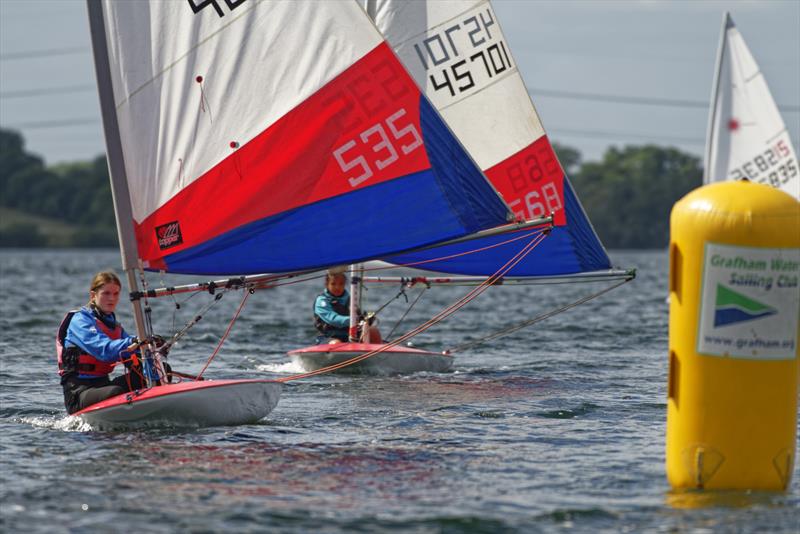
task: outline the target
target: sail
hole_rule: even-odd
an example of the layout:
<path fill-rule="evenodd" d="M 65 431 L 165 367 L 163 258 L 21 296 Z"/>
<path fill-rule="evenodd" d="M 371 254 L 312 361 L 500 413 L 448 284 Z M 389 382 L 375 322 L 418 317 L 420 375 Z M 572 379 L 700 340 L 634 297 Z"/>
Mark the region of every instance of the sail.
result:
<path fill-rule="evenodd" d="M 461 146 L 359 6 L 351 0 L 272 2 L 253 0 L 120 1 L 101 0 L 101 23 L 105 46 L 94 46 L 98 65 L 106 54 L 113 101 L 111 117 L 104 113 L 105 124 L 117 123 L 122 164 L 111 180 L 124 180 L 124 187 L 114 188 L 117 211 L 120 229 L 132 225 L 136 255 L 146 269 L 197 274 L 284 272 L 355 262 L 450 239 L 503 224 L 512 217 L 508 208 Z"/>
<path fill-rule="evenodd" d="M 544 241 L 508 274 L 515 276 L 539 276 L 565 274 L 610 269 L 610 261 L 558 160 L 531 100 L 489 0 L 438 0 L 407 2 L 400 0 L 360 0 L 362 5 L 399 56 L 406 67 L 470 154 L 519 219 L 530 219 L 554 214 L 556 227 Z M 518 242 L 445 261 L 424 264 L 424 268 L 452 273 L 486 275 L 496 272 L 522 245 Z M 391 262 L 408 263 L 442 257 L 455 252 L 478 249 L 508 240 L 508 235 L 391 258 Z"/>
<path fill-rule="evenodd" d="M 725 13 L 717 61 L 716 81 L 712 90 L 712 100 L 706 149 L 704 183 L 746 178 L 752 181 L 771 185 L 788 193 L 800 201 L 800 168 L 787 130 L 762 73 L 730 16 Z"/>

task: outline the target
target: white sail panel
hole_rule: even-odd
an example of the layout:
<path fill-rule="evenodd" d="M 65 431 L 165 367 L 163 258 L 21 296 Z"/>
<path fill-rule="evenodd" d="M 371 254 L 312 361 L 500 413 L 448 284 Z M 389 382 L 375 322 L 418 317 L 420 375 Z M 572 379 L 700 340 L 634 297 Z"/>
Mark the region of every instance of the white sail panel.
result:
<path fill-rule="evenodd" d="M 395 50 L 417 83 L 436 106 L 458 138 L 519 219 L 531 219 L 553 214 L 555 227 L 546 240 L 513 269 L 511 276 L 546 276 L 605 270 L 610 269 L 610 260 L 562 169 L 534 107 L 489 0 L 360 0 L 362 5 Z M 436 248 L 420 253 L 394 257 L 391 262 L 407 264 L 425 260 L 426 269 L 450 273 L 485 275 L 493 273 L 515 252 L 488 239 L 457 247 Z M 463 249 L 485 247 L 482 252 L 462 256 Z M 451 257 L 444 261 L 435 260 L 442 257 Z"/>
<path fill-rule="evenodd" d="M 719 52 L 717 82 L 714 88 L 708 138 L 704 182 L 711 182 L 746 178 L 752 181 L 772 185 L 800 199 L 800 168 L 787 130 L 764 77 L 743 38 L 731 19 L 726 15 Z"/>
<path fill-rule="evenodd" d="M 311 95 L 383 41 L 379 33 L 364 22 L 358 6 L 350 1 L 312 1 L 268 2 L 253 0 L 205 2 L 199 0 L 151 2 L 104 0 L 104 10 L 115 102 L 122 140 L 134 219 L 140 222 L 187 186 Z"/>
<path fill-rule="evenodd" d="M 457 0 L 409 2 L 401 0 L 361 0 L 362 4 L 427 96 L 440 112 L 482 170 L 491 168 L 531 144 L 544 135 L 544 129 L 531 101 L 491 5 L 487 0 Z"/>

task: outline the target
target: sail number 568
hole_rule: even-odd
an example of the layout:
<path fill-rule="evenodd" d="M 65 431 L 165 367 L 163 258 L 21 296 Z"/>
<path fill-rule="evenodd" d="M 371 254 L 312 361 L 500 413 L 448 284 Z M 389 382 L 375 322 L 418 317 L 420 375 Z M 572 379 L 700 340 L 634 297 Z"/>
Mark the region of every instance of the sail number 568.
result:
<path fill-rule="evenodd" d="M 401 152 L 407 155 L 422 145 L 422 138 L 413 123 L 402 126 L 396 122 L 407 114 L 405 109 L 400 109 L 385 120 L 373 125 L 361 132 L 357 138 L 349 140 L 334 150 L 333 155 L 344 173 L 354 170 L 360 170 L 359 175 L 347 177 L 351 187 L 356 187 L 374 175 L 373 166 L 381 170 L 396 162 L 400 157 L 397 149 L 398 145 Z M 347 153 L 359 144 L 372 148 L 371 160 L 372 166 L 363 153 L 349 159 Z M 391 137 L 387 133 L 384 124 L 388 127 Z"/>

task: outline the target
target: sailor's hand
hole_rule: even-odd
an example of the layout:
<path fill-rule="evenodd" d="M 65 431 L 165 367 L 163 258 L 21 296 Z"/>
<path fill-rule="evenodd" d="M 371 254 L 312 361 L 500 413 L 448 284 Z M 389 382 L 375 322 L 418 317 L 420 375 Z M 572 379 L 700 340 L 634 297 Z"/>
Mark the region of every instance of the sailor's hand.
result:
<path fill-rule="evenodd" d="M 170 347 L 163 347 L 167 343 L 162 336 L 155 335 L 140 341 L 137 337 L 132 337 L 132 344 L 127 347 L 126 351 L 131 352 L 138 350 L 143 345 L 147 345 L 151 344 L 158 351 L 165 355 L 168 351 Z"/>
<path fill-rule="evenodd" d="M 139 348 L 143 343 L 144 342 L 140 341 L 137 337 L 132 337 L 131 339 L 131 343 L 125 350 L 128 352 L 132 352 L 138 350 Z"/>

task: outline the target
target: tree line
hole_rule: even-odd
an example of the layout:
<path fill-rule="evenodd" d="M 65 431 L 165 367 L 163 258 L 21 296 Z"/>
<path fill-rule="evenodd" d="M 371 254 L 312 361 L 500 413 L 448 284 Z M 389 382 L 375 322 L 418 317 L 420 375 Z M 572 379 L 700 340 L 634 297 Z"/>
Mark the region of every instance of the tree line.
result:
<path fill-rule="evenodd" d="M 6 221 L 0 220 L 0 247 L 36 246 L 90 247 L 117 247 L 117 239 L 106 158 L 100 156 L 91 161 L 46 166 L 40 157 L 26 151 L 23 137 L 17 132 L 0 128 L 0 209 L 6 208 Z M 667 247 L 669 232 L 669 214 L 674 202 L 702 183 L 702 167 L 698 157 L 676 149 L 650 145 L 609 148 L 599 162 L 583 162 L 580 153 L 574 148 L 554 143 L 554 148 L 602 242 L 609 248 L 647 249 Z M 69 231 L 54 233 L 41 220 L 50 220 L 65 226 Z M 9 213 L 31 215 L 31 219 L 12 218 Z"/>
<path fill-rule="evenodd" d="M 23 137 L 15 131 L 0 128 L 0 208 L 8 208 L 0 224 L 0 246 L 27 247 L 47 246 L 60 247 L 117 247 L 116 228 L 105 156 L 100 156 L 91 161 L 70 163 L 47 167 L 41 158 L 26 151 Z M 33 220 L 18 220 L 20 213 L 37 217 Z M 48 228 L 61 225 L 60 231 L 54 234 Z M 41 220 L 52 220 L 55 224 L 48 225 L 42 224 Z"/>

